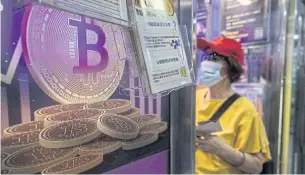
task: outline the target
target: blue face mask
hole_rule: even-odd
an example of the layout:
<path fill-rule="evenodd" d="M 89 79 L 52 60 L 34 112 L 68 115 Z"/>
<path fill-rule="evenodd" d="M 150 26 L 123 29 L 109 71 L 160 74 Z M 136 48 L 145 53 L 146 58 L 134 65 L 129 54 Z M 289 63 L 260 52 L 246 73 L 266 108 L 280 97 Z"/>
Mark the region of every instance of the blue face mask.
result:
<path fill-rule="evenodd" d="M 209 88 L 215 85 L 221 81 L 224 77 L 220 74 L 222 66 L 222 64 L 213 62 L 211 61 L 203 61 L 200 66 L 200 69 L 198 70 L 197 85 L 202 85 Z"/>

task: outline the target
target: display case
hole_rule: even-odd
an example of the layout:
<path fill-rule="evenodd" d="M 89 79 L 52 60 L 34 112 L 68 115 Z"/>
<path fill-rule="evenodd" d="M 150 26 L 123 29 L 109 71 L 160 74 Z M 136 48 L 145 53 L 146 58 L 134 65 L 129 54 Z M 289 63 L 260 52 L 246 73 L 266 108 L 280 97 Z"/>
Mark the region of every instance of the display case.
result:
<path fill-rule="evenodd" d="M 77 173 L 94 174 L 106 173 L 111 174 L 166 174 L 174 171 L 179 172 L 171 167 L 178 167 L 178 162 L 185 161 L 183 156 L 175 157 L 180 150 L 176 144 L 183 142 L 184 137 L 188 138 L 191 134 L 190 128 L 179 135 L 181 128 L 192 127 L 192 121 L 187 123 L 183 122 L 183 115 L 193 119 L 191 112 L 193 105 L 189 102 L 193 99 L 186 97 L 187 88 L 165 94 L 145 94 L 142 88 L 142 80 L 134 75 L 130 70 L 135 59 L 131 29 L 127 23 L 128 19 L 124 17 L 124 23 L 119 23 L 117 17 L 112 21 L 108 21 L 112 17 L 101 18 L 97 15 L 98 11 L 92 11 L 91 15 L 85 16 L 81 13 L 75 13 L 67 8 L 56 8 L 53 2 L 67 3 L 71 1 L 54 0 L 47 3 L 38 3 L 44 1 L 18 0 L 1 0 L 1 78 L 1 156 L 2 166 L 1 173 L 25 173 L 29 174 L 42 172 L 48 174 L 64 173 L 69 174 Z M 179 10 L 180 2 L 166 1 Z M 184 147 L 193 145 L 191 140 L 187 140 Z M 185 110 L 184 114 L 176 110 L 179 106 Z M 185 169 L 191 170 L 191 165 L 186 165 Z M 101 0 L 93 1 L 99 4 Z"/>

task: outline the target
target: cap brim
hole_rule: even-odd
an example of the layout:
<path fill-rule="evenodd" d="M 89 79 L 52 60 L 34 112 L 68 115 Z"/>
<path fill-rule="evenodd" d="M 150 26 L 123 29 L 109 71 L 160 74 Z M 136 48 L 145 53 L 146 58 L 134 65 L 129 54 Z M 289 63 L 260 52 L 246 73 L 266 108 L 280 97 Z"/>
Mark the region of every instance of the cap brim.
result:
<path fill-rule="evenodd" d="M 209 50 L 209 49 L 220 54 L 224 56 L 229 56 L 228 53 L 225 52 L 225 51 L 218 47 L 214 44 L 213 43 L 208 41 L 201 38 L 198 38 L 197 41 L 197 48 L 203 51 Z"/>

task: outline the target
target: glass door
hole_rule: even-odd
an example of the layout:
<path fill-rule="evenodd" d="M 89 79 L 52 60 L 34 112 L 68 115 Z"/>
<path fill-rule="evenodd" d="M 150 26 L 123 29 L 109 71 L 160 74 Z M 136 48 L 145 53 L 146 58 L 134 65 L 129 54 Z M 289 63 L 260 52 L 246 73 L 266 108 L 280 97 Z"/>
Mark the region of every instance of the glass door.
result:
<path fill-rule="evenodd" d="M 198 2 L 199 22 L 197 31 L 202 33 L 200 29 L 206 25 L 205 35 L 196 35 L 199 37 L 204 36 L 207 40 L 212 40 L 221 35 L 238 40 L 242 43 L 245 54 L 245 63 L 243 66 L 245 73 L 242 77 L 241 81 L 232 86 L 237 92 L 245 96 L 254 103 L 258 112 L 260 113 L 265 125 L 270 144 L 270 148 L 273 160 L 264 165 L 264 173 L 275 173 L 279 172 L 277 166 L 280 161 L 280 151 L 282 119 L 281 115 L 281 98 L 282 78 L 285 44 L 283 38 L 286 34 L 286 5 L 283 1 L 264 0 L 254 1 L 232 0 L 214 0 L 210 1 L 200 0 Z M 197 53 L 197 66 L 200 65 L 202 53 Z M 202 11 L 206 12 L 206 16 Z M 207 23 L 203 25 L 200 23 Z"/>
<path fill-rule="evenodd" d="M 145 96 L 140 88 L 140 79 L 132 77 L 130 72 L 126 68 L 131 58 L 127 50 L 132 47 L 128 28 L 61 10 L 29 0 L 1 0 L 1 133 L 6 138 L 2 141 L 1 160 L 4 166 L 1 172 L 24 173 L 40 173 L 57 162 L 68 161 L 62 163 L 62 165 L 76 162 L 83 158 L 85 162 L 93 161 L 90 165 L 83 167 L 82 171 L 76 173 L 95 174 L 107 173 L 128 174 L 166 174 L 170 172 L 170 131 L 175 132 L 177 128 L 171 129 L 170 116 L 172 107 L 170 103 L 170 95 L 164 96 Z M 154 134 L 148 134 L 149 139 L 144 142 L 136 139 L 140 128 L 148 131 L 153 130 Z M 73 173 L 73 167 L 58 166 L 57 172 Z M 93 153 L 94 161 L 86 157 L 87 153 Z M 125 87 L 129 87 L 130 91 L 124 91 Z M 179 95 L 175 103 L 180 103 Z M 136 143 L 127 142 L 132 140 Z M 175 118 L 180 118 L 178 114 Z"/>
<path fill-rule="evenodd" d="M 289 167 L 289 173 L 297 174 L 301 174 L 305 173 L 305 169 L 304 167 L 305 161 L 304 157 L 305 153 L 305 134 L 304 136 L 305 114 L 304 108 L 305 104 L 305 87 L 304 89 L 305 81 L 305 56 L 304 52 L 305 44 L 305 2 L 301 1 L 297 1 L 296 3 L 295 34 L 293 35 L 294 43 L 294 50 L 292 76 L 292 93 L 291 110 L 292 108 L 291 117 L 292 121 L 291 125 L 290 151 L 289 156 L 292 160 Z"/>

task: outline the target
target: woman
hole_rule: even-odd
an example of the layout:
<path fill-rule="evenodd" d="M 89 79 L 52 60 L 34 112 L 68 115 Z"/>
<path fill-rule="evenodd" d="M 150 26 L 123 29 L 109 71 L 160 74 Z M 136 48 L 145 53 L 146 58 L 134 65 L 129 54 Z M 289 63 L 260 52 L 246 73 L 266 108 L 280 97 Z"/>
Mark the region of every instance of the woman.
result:
<path fill-rule="evenodd" d="M 218 121 L 223 131 L 210 134 L 204 133 L 197 133 L 196 146 L 196 174 L 229 174 L 246 173 L 257 174 L 261 172 L 263 163 L 271 159 L 268 141 L 263 123 L 253 104 L 244 97 L 240 97 L 223 113 Z M 196 94 L 196 123 L 208 121 L 211 117 L 228 98 L 235 94 L 234 90 L 231 88 L 231 84 L 238 81 L 243 72 L 242 66 L 244 62 L 244 55 L 241 44 L 232 39 L 221 37 L 211 43 L 201 39 L 197 39 L 197 48 L 202 50 L 207 53 L 204 60 L 201 64 L 198 80 L 199 84 L 206 88 L 198 88 Z"/>

